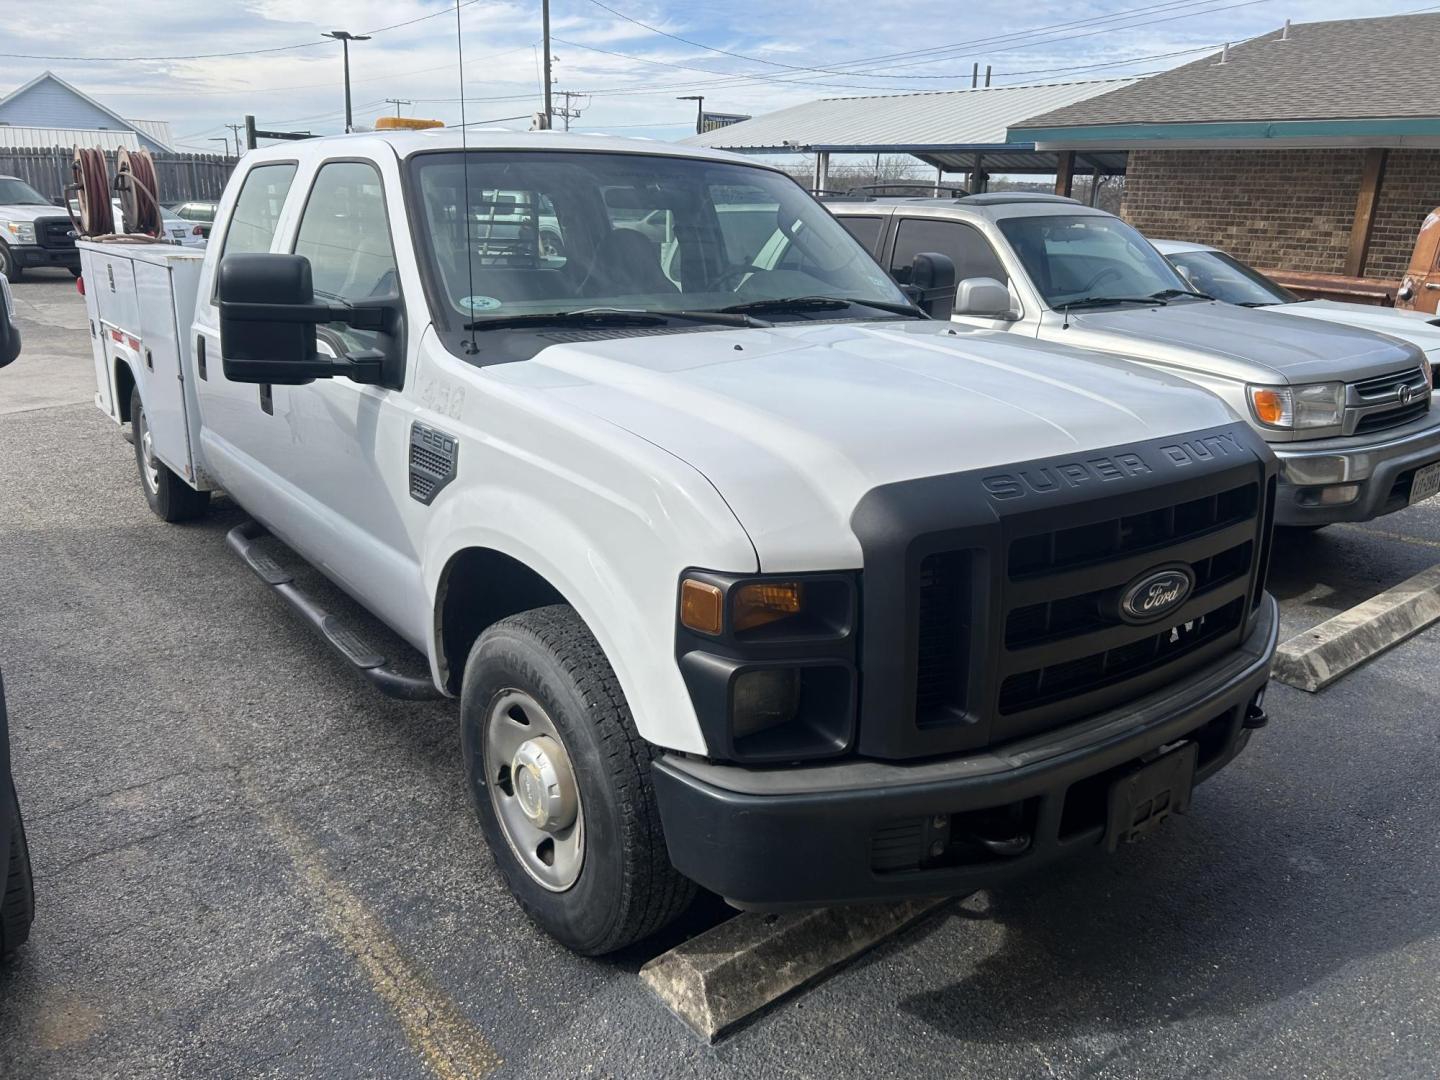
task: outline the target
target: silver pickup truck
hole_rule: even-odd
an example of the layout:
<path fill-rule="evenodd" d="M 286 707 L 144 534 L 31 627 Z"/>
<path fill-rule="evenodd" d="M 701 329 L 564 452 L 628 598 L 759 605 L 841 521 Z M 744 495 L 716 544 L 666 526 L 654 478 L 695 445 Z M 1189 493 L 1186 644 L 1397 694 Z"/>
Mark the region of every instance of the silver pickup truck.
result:
<path fill-rule="evenodd" d="M 1440 416 L 1431 410 L 1432 369 L 1423 352 L 1411 343 L 1360 328 L 1221 303 L 1195 291 L 1142 235 L 1115 216 L 1062 197 L 1030 193 L 996 192 L 955 199 L 872 199 L 832 201 L 828 207 L 903 285 L 911 285 L 915 254 L 939 252 L 955 262 L 957 282 L 953 321 L 1118 354 L 1182 376 L 1220 396 L 1261 434 L 1282 463 L 1276 524 L 1313 527 L 1374 518 L 1440 494 Z"/>

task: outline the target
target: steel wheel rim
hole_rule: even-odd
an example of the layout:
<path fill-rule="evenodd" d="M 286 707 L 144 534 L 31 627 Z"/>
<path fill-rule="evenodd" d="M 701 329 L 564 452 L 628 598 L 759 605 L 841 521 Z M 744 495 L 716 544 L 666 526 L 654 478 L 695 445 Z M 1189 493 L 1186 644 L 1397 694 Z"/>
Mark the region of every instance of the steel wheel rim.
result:
<path fill-rule="evenodd" d="M 154 455 L 153 438 L 142 410 L 137 417 L 137 425 L 140 429 L 138 443 L 141 459 L 143 477 L 147 487 L 153 493 L 158 493 L 159 483 L 159 468 Z"/>
<path fill-rule="evenodd" d="M 525 691 L 511 688 L 499 691 L 492 700 L 484 720 L 483 753 L 484 780 L 497 821 L 516 860 L 535 882 L 551 892 L 565 892 L 577 881 L 584 862 L 584 818 L 578 785 L 566 747 L 552 719 L 538 701 Z"/>

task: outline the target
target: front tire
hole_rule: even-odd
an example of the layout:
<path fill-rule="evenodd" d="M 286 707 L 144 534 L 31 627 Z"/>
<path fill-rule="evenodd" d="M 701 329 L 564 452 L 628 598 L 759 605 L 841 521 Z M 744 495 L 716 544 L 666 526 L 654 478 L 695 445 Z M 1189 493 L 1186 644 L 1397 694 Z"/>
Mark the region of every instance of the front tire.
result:
<path fill-rule="evenodd" d="M 596 640 L 573 609 L 558 604 L 525 612 L 492 625 L 478 638 L 467 660 L 461 694 L 462 745 L 467 787 L 483 833 L 506 883 L 528 915 L 557 940 L 581 954 L 599 955 L 620 949 L 653 934 L 680 914 L 694 897 L 696 887 L 670 865 L 650 777 L 651 747 L 638 735 L 615 675 Z"/>
<path fill-rule="evenodd" d="M 15 283 L 19 282 L 23 275 L 23 270 L 18 264 L 8 245 L 0 240 L 0 274 L 7 278 L 10 282 Z"/>
<path fill-rule="evenodd" d="M 154 454 L 151 434 L 138 386 L 132 389 L 130 405 L 134 449 L 142 488 L 152 511 L 165 521 L 174 523 L 194 519 L 204 514 L 209 505 L 210 493 L 197 491 L 178 477 Z"/>
<path fill-rule="evenodd" d="M 0 799 L 8 801 L 8 805 L 0 805 L 0 814 L 9 813 L 13 819 L 10 848 L 2 864 L 6 873 L 3 892 L 0 892 L 0 959 L 10 955 L 28 939 L 34 912 L 34 895 L 29 852 L 16 794 L 6 778 L 0 777 L 0 782 L 6 789 Z"/>

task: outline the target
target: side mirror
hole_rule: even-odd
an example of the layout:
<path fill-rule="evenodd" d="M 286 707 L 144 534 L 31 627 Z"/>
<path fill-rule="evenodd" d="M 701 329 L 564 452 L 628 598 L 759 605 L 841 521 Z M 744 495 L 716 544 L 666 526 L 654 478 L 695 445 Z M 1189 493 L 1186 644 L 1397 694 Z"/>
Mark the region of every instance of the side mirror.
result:
<path fill-rule="evenodd" d="M 948 320 L 955 300 L 956 272 L 953 260 L 944 254 L 931 252 L 918 254 L 913 258 L 910 284 L 920 292 L 919 305 L 933 318 Z"/>
<path fill-rule="evenodd" d="M 397 300 L 388 298 L 367 306 L 315 302 L 310 263 L 306 257 L 292 254 L 247 253 L 224 256 L 219 265 L 217 287 L 223 372 L 230 381 L 279 385 L 302 385 L 318 378 L 343 376 L 362 383 L 383 383 L 386 354 L 375 349 L 334 359 L 317 354 L 316 325 L 341 321 L 359 329 L 393 332 L 400 320 Z"/>
<path fill-rule="evenodd" d="M 975 277 L 963 280 L 959 286 L 954 310 L 956 314 L 982 318 L 1002 319 L 1013 318 L 1014 312 L 1008 287 L 992 277 Z"/>
<path fill-rule="evenodd" d="M 7 278 L 0 274 L 0 369 L 17 359 L 21 349 L 21 333 L 13 318 L 14 305 Z"/>

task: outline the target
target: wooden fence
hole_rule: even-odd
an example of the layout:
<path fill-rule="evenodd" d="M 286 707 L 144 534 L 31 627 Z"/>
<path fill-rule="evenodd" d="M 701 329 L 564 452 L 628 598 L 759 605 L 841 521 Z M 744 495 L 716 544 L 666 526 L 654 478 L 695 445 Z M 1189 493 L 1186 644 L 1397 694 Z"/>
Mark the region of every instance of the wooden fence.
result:
<path fill-rule="evenodd" d="M 191 200 L 217 200 L 236 162 L 235 158 L 206 154 L 163 154 L 154 156 L 161 204 L 170 205 Z M 15 176 L 24 180 L 42 194 L 58 203 L 63 197 L 65 188 L 71 181 L 71 164 L 74 154 L 73 147 L 32 147 L 20 148 L 0 147 L 0 176 Z M 115 174 L 116 152 L 104 151 L 112 180 Z"/>

